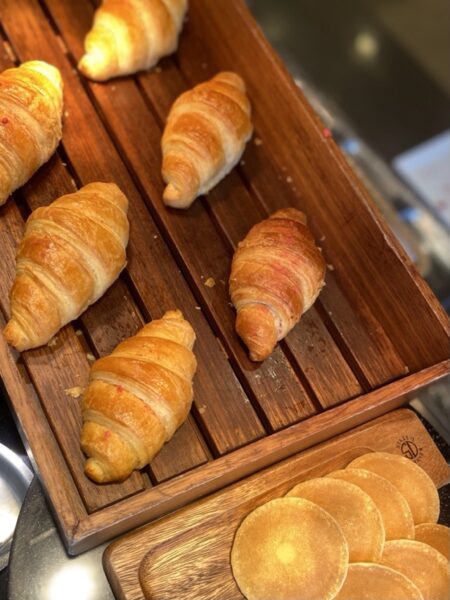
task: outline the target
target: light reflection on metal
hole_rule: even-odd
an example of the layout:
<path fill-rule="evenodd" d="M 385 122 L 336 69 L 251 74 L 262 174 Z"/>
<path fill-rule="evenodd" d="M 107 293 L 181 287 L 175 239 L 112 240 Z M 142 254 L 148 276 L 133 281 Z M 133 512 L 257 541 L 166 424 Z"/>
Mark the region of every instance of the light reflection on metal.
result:
<path fill-rule="evenodd" d="M 88 566 L 82 565 L 75 563 L 69 562 L 58 570 L 48 584 L 46 600 L 94 600 L 96 588 L 92 571 Z"/>

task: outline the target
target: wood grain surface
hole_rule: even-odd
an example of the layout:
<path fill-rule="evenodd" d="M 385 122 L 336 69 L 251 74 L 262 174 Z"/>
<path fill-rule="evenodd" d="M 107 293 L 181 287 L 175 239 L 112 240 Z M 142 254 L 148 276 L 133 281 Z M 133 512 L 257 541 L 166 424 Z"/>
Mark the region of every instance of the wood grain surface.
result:
<path fill-rule="evenodd" d="M 282 496 L 297 483 L 343 468 L 356 457 L 372 450 L 402 454 L 402 446 L 407 439 L 417 449 L 416 462 L 429 474 L 438 487 L 450 481 L 450 469 L 426 430 L 412 411 L 400 409 L 309 450 L 303 452 L 150 525 L 139 530 L 110 545 L 104 553 L 104 566 L 116 597 L 121 600 L 142 600 L 143 596 L 152 600 L 171 600 L 178 597 L 187 600 L 237 600 L 242 598 L 231 573 L 229 555 L 235 531 L 243 518 L 253 509 L 271 499 Z"/>
<path fill-rule="evenodd" d="M 44 347 L 18 355 L 0 340 L 3 382 L 50 499 L 68 551 L 74 554 L 166 513 L 290 455 L 403 404 L 411 393 L 448 372 L 448 319 L 434 296 L 415 270 L 332 139 L 324 137 L 322 125 L 259 30 L 241 0 L 192 0 L 178 51 L 150 71 L 100 84 L 82 78 L 76 68 L 97 2 L 89 0 L 0 0 L 0 70 L 30 59 L 44 59 L 60 68 L 64 82 L 64 139 L 52 159 L 0 209 L 0 238 L 4 255 L 0 277 L 0 313 L 5 322 L 9 314 L 8 296 L 14 275 L 14 255 L 28 215 L 33 210 L 91 181 L 115 181 L 129 198 L 131 230 L 127 268 L 104 296 Z M 174 307 L 180 308 L 196 330 L 199 369 L 194 382 L 195 396 L 191 416 L 149 466 L 120 484 L 97 486 L 84 477 L 79 437 L 81 424 L 80 398 L 72 397 L 71 389 L 86 386 L 91 360 L 106 354 L 147 321 Z M 318 301 L 263 364 L 252 363 L 234 331 L 235 314 L 228 295 L 229 266 L 235 247 L 254 224 L 286 205 L 302 209 L 329 265 L 325 287 Z M 160 138 L 170 106 L 180 93 L 222 69 L 235 69 L 246 81 L 253 110 L 255 132 L 238 167 L 205 197 L 199 198 L 187 212 L 167 209 L 162 202 Z M 214 287 L 205 286 L 207 278 L 214 278 Z M 51 470 L 45 463 L 54 454 Z"/>

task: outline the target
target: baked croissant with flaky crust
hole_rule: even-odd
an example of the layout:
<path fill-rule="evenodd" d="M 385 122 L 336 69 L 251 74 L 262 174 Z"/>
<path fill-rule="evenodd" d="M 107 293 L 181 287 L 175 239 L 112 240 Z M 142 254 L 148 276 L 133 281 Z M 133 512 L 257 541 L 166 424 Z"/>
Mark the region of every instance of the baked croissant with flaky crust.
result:
<path fill-rule="evenodd" d="M 4 204 L 12 192 L 27 182 L 37 169 L 49 159 L 54 152 L 62 135 L 63 85 L 59 69 L 43 61 L 29 61 L 16 68 L 9 69 L 0 73 L 0 205 Z"/>
<path fill-rule="evenodd" d="M 5 339 L 20 351 L 40 346 L 47 343 L 61 327 L 79 316 L 88 306 L 96 301 L 116 279 L 126 264 L 126 247 L 128 242 L 129 226 L 127 215 L 128 200 L 114 183 L 90 183 L 75 193 L 62 196 L 47 207 L 41 207 L 32 212 L 27 221 L 23 238 L 18 248 L 16 260 L 16 275 L 10 295 L 11 318 L 4 330 Z"/>
<path fill-rule="evenodd" d="M 170 110 L 162 140 L 162 152 L 163 156 L 162 175 L 167 185 L 163 195 L 164 204 L 178 208 L 188 208 L 196 197 L 206 193 L 231 171 L 241 158 L 246 143 L 252 135 L 251 108 L 243 81 L 237 74 L 230 72 L 221 72 L 212 79 L 195 87 L 179 96 Z"/>
<path fill-rule="evenodd" d="M 89 385 L 85 393 L 83 403 L 83 426 L 81 438 L 82 449 L 90 457 L 85 463 L 85 473 L 93 480 L 99 483 L 123 480 L 134 470 L 146 466 L 187 417 L 192 403 L 193 393 L 192 382 L 196 369 L 196 359 L 192 351 L 195 339 L 195 333 L 180 311 L 167 311 L 161 319 L 155 320 L 146 325 L 134 336 L 119 344 L 109 356 L 99 359 L 92 365 Z"/>
<path fill-rule="evenodd" d="M 251 360 L 260 361 L 268 357 L 279 340 L 283 339 L 299 320 L 302 314 L 312 306 L 324 284 L 326 264 L 307 226 L 306 215 L 295 209 L 289 208 L 278 211 L 251 229 L 244 240 L 240 242 L 233 258 L 230 280 L 230 296 L 237 311 L 236 331 L 249 349 Z"/>
<path fill-rule="evenodd" d="M 164 56 L 171 54 L 177 49 L 179 34 L 182 28 L 187 8 L 187 0 L 104 0 L 101 6 L 96 10 L 92 28 L 85 38 L 85 53 L 79 63 L 78 68 L 85 76 L 97 81 L 105 81 L 114 77 L 135 73 L 152 67 Z"/>

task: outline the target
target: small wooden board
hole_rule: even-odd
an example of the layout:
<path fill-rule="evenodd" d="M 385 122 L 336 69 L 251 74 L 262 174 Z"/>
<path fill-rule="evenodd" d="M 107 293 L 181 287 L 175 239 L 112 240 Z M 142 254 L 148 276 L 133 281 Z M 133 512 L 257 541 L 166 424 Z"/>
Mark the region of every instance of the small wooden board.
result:
<path fill-rule="evenodd" d="M 3 261 L 0 273 L 0 328 L 9 316 L 8 294 L 14 277 L 14 255 L 29 212 L 90 181 L 115 181 L 129 198 L 130 237 L 127 268 L 118 281 L 75 322 L 64 328 L 50 345 L 18 355 L 0 338 L 0 360 L 3 380 L 25 441 L 49 498 L 68 551 L 76 554 L 162 515 L 290 455 L 403 404 L 412 393 L 449 372 L 447 315 L 412 265 L 335 144 L 330 138 L 250 15 L 243 0 L 191 0 L 177 53 L 148 72 L 98 85 L 81 77 L 75 67 L 83 51 L 83 40 L 92 23 L 95 1 L 0 0 L 0 70 L 30 59 L 43 59 L 59 67 L 64 81 L 64 122 L 62 143 L 51 160 L 0 209 L 0 240 Z M 91 358 L 105 355 L 147 321 L 177 306 L 196 329 L 198 366 L 192 415 L 149 466 L 120 484 L 97 486 L 83 475 L 84 458 L 79 444 L 81 421 L 80 400 L 69 393 L 73 388 L 86 386 Z M 286 205 L 303 210 L 328 262 L 327 284 L 317 303 L 263 364 L 251 363 L 234 330 L 235 311 L 230 307 L 227 282 L 234 248 L 254 224 Z M 252 105 L 255 133 L 238 167 L 204 198 L 198 199 L 188 211 L 168 210 L 162 203 L 160 140 L 168 110 L 180 92 L 224 69 L 236 70 L 245 79 Z M 214 278 L 215 287 L 206 287 L 207 278 Z"/>
<path fill-rule="evenodd" d="M 382 451 L 403 455 L 412 459 L 428 473 L 438 487 L 450 482 L 450 470 L 428 433 L 414 413 L 409 410 L 398 410 L 282 462 L 227 488 L 176 513 L 126 536 L 108 547 L 104 555 L 104 567 L 116 597 L 121 600 L 142 600 L 145 592 L 150 600 L 172 600 L 177 597 L 186 600 L 243 600 L 233 578 L 229 561 L 229 556 L 234 535 L 239 523 L 250 511 L 269 500 L 283 495 L 296 484 L 304 480 L 325 475 L 334 470 L 344 468 L 353 459 L 367 452 Z"/>

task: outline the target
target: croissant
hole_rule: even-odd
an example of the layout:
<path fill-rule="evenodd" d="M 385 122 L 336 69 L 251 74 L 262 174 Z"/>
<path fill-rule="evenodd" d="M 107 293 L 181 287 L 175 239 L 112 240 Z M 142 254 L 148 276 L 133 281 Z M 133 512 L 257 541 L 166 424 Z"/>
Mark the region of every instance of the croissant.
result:
<path fill-rule="evenodd" d="M 24 236 L 18 248 L 16 260 L 16 275 L 10 295 L 11 318 L 4 330 L 5 339 L 20 351 L 46 344 L 59 329 L 82 313 L 88 306 L 96 301 L 116 279 L 126 263 L 125 250 L 128 242 L 129 226 L 127 216 L 128 200 L 114 183 L 90 183 L 75 193 L 62 196 L 47 207 L 36 208 L 27 220 Z"/>
<path fill-rule="evenodd" d="M 195 87 L 179 96 L 170 110 L 162 140 L 163 161 L 162 166 L 162 175 L 167 186 L 163 194 L 164 204 L 178 208 L 188 208 L 196 197 L 206 193 L 231 171 L 241 158 L 246 143 L 252 135 L 251 108 L 246 92 L 245 82 L 236 74 L 231 72 L 221 72 L 212 79 Z"/>
<path fill-rule="evenodd" d="M 99 359 L 92 365 L 89 384 L 83 399 L 83 426 L 81 438 L 82 449 L 90 458 L 86 461 L 85 472 L 91 479 L 99 483 L 122 480 L 129 476 L 133 470 L 146 466 L 188 416 L 193 396 L 192 382 L 197 366 L 196 359 L 192 350 L 195 339 L 195 333 L 180 311 L 167 311 L 161 319 L 155 320 L 146 325 L 134 336 L 119 344 L 109 356 Z"/>
<path fill-rule="evenodd" d="M 105 81 L 113 77 L 130 74 L 152 67 L 164 56 L 171 54 L 177 49 L 179 34 L 182 28 L 187 8 L 187 0 L 104 0 L 101 6 L 96 10 L 92 28 L 85 38 L 85 52 L 78 65 L 79 70 L 88 78 L 98 81 Z"/>
<path fill-rule="evenodd" d="M 251 360 L 262 361 L 270 355 L 278 341 L 284 338 L 300 319 L 301 315 L 311 307 L 323 287 L 326 268 L 325 262 L 307 226 L 306 216 L 296 209 L 288 208 L 276 212 L 272 216 L 253 227 L 242 242 L 240 242 L 233 258 L 230 279 L 230 296 L 237 311 L 236 331 L 248 348 Z"/>
<path fill-rule="evenodd" d="M 63 85 L 59 70 L 53 66 L 41 61 L 29 61 L 16 68 L 7 69 L 0 74 L 0 205 L 4 204 L 11 193 L 28 181 L 35 171 L 51 157 L 61 139 L 62 131 Z"/>

